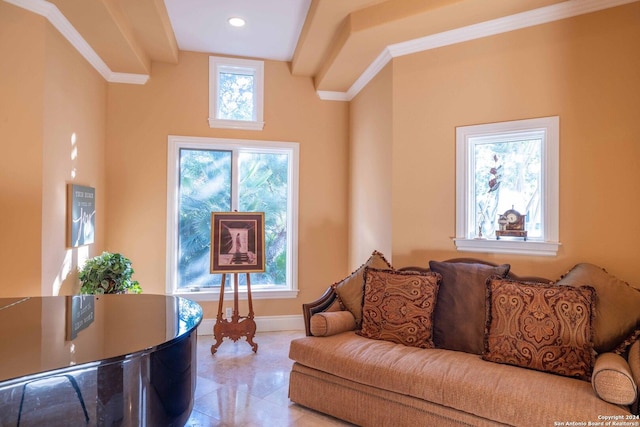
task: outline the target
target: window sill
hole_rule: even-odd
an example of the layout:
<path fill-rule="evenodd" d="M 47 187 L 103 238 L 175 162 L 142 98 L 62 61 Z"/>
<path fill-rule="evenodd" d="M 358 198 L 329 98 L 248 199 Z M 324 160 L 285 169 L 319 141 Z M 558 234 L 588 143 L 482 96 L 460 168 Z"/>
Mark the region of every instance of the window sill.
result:
<path fill-rule="evenodd" d="M 208 119 L 210 128 L 218 128 L 233 129 L 250 130 L 261 131 L 264 127 L 264 121 L 254 121 L 232 120 L 226 120 L 220 119 L 210 118 Z"/>
<path fill-rule="evenodd" d="M 252 289 L 252 300 L 273 299 L 292 299 L 297 298 L 299 291 L 297 290 L 258 290 Z M 173 295 L 196 301 L 219 301 L 220 292 L 219 289 L 210 289 L 212 290 L 190 292 L 186 291 L 178 291 L 173 293 Z M 233 291 L 227 290 L 224 295 L 225 301 L 233 301 Z M 247 300 L 247 294 L 246 290 L 239 290 L 238 295 L 238 300 Z"/>
<path fill-rule="evenodd" d="M 530 241 L 516 240 L 502 240 L 453 238 L 453 240 L 458 251 L 467 252 L 504 253 L 522 255 L 551 256 L 556 256 L 561 243 L 557 242 Z"/>

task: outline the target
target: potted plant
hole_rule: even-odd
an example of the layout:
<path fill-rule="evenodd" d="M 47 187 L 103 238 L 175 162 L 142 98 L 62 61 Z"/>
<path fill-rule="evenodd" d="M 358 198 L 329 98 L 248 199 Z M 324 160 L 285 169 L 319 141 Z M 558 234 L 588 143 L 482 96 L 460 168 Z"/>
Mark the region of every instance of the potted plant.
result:
<path fill-rule="evenodd" d="M 103 252 L 101 255 L 88 259 L 79 271 L 79 278 L 81 282 L 81 286 L 80 293 L 85 294 L 139 293 L 143 292 L 138 282 L 130 278 L 134 272 L 129 259 L 118 253 Z"/>

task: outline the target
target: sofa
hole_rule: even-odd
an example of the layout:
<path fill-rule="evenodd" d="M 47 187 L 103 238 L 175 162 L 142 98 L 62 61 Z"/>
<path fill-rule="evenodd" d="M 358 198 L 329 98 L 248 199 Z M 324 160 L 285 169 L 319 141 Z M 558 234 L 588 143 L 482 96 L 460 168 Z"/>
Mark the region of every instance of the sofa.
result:
<path fill-rule="evenodd" d="M 289 397 L 292 402 L 357 425 L 368 426 L 437 426 L 459 425 L 482 426 L 573 426 L 578 425 L 639 426 L 638 392 L 640 374 L 640 290 L 614 277 L 601 268 L 591 264 L 578 264 L 556 281 L 538 277 L 522 277 L 511 272 L 508 264 L 499 265 L 475 259 L 455 259 L 442 262 L 430 261 L 428 267 L 409 267 L 394 269 L 379 252 L 374 252 L 366 263 L 346 278 L 330 286 L 319 299 L 302 305 L 307 336 L 291 341 L 289 356 L 294 361 L 290 374 Z"/>

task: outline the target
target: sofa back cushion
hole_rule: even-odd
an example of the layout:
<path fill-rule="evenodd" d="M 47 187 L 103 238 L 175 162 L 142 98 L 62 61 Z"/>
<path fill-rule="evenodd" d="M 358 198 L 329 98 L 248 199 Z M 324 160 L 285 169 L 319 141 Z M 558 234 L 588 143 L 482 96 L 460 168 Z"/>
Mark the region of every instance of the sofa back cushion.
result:
<path fill-rule="evenodd" d="M 486 350 L 483 356 L 485 360 L 518 366 L 585 380 L 589 380 L 592 372 L 595 354 L 592 342 L 592 327 L 595 299 L 595 290 L 590 287 L 571 287 L 552 284 L 529 283 L 497 278 L 493 278 L 487 281 L 487 315 Z"/>
<path fill-rule="evenodd" d="M 624 342 L 625 338 L 631 338 L 620 348 L 620 352 L 626 351 L 628 345 L 632 344 L 638 336 L 636 330 L 640 328 L 640 291 L 610 274 L 602 268 L 592 264 L 582 263 L 575 266 L 556 283 L 560 285 L 575 286 L 587 285 L 594 288 L 597 292 L 595 307 L 594 332 L 594 349 L 599 353 L 611 351 Z"/>
<path fill-rule="evenodd" d="M 433 348 L 433 315 L 441 277 L 438 273 L 403 272 L 374 269 L 366 267 L 364 275 L 365 280 L 362 328 L 357 333 L 364 337 L 392 342 L 409 346 L 424 348 Z"/>
<path fill-rule="evenodd" d="M 361 325 L 362 314 L 364 280 L 364 271 L 367 266 L 372 268 L 394 270 L 391 265 L 380 252 L 374 251 L 367 261 L 347 277 L 338 282 L 334 283 L 332 286 L 336 293 L 340 302 L 344 308 L 352 313 L 356 321 L 357 329 Z"/>
<path fill-rule="evenodd" d="M 440 348 L 478 354 L 482 354 L 484 350 L 484 334 L 486 319 L 486 300 L 485 296 L 486 280 L 493 275 L 504 277 L 509 273 L 510 265 L 506 264 L 495 266 L 476 263 L 461 263 L 429 261 L 431 271 L 439 273 L 442 277 L 442 283 L 438 295 L 434 318 L 434 343 L 436 348 Z"/>

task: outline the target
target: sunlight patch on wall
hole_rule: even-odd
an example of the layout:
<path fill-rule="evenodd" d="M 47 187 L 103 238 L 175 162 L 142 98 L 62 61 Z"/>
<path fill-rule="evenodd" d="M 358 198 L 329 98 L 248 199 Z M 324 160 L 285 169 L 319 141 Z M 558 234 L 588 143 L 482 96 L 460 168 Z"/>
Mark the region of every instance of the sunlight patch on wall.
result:
<path fill-rule="evenodd" d="M 72 266 L 72 250 L 67 250 L 64 258 L 60 267 L 58 274 L 57 274 L 53 284 L 52 295 L 56 296 L 60 294 L 60 290 L 63 283 L 70 273 Z"/>
<path fill-rule="evenodd" d="M 76 132 L 72 133 L 70 140 L 71 142 L 71 159 L 72 163 L 71 176 L 72 179 L 76 177 L 76 174 L 77 170 L 75 166 L 76 161 L 78 156 L 77 137 Z"/>

